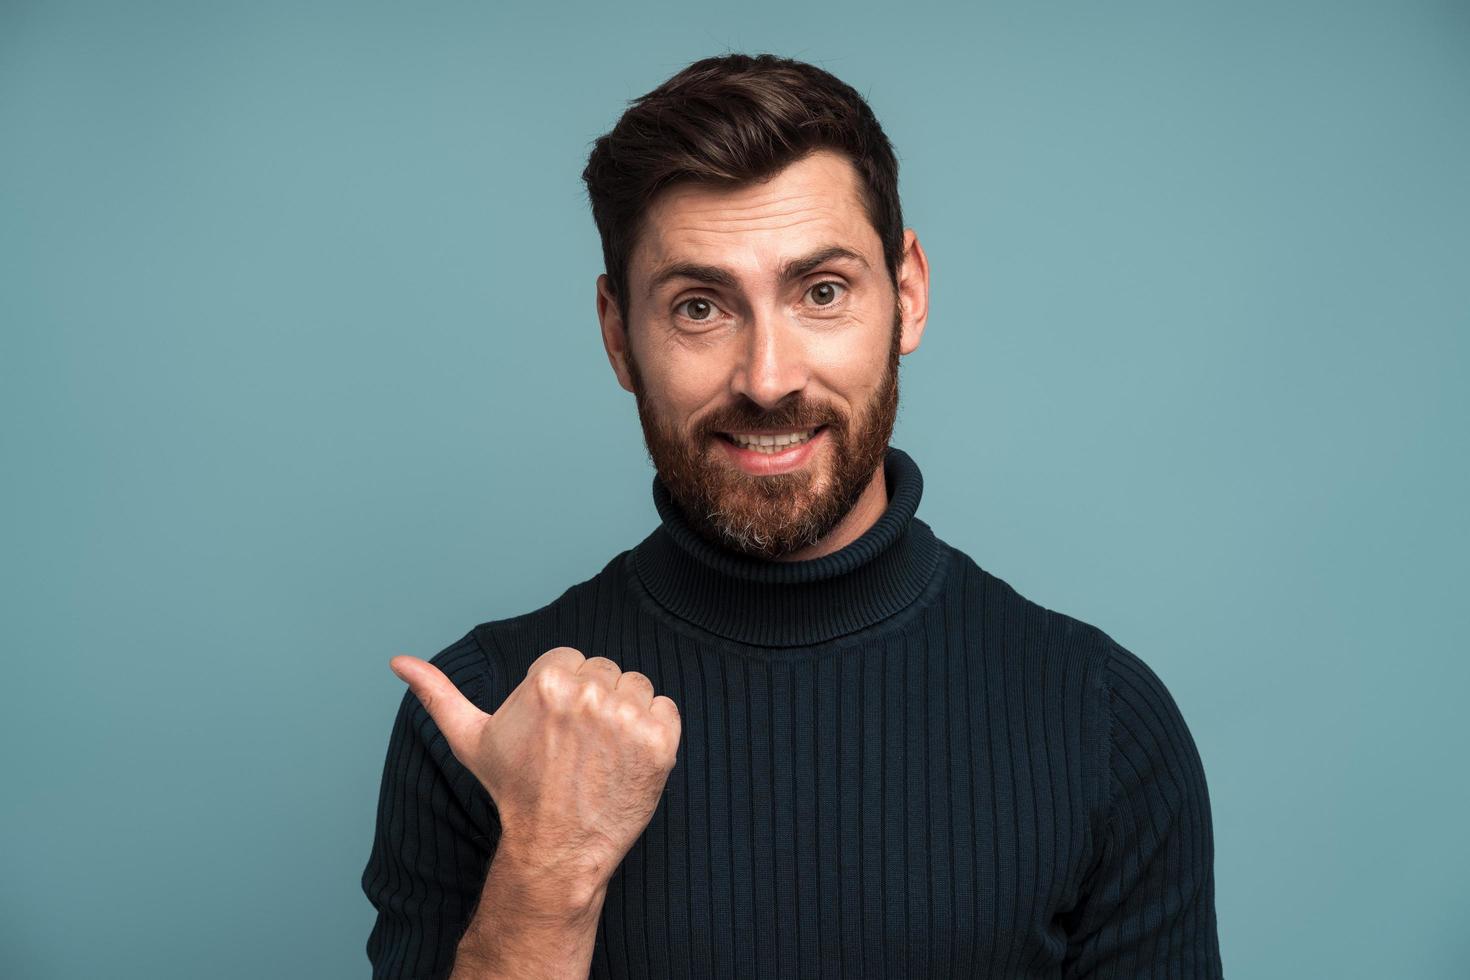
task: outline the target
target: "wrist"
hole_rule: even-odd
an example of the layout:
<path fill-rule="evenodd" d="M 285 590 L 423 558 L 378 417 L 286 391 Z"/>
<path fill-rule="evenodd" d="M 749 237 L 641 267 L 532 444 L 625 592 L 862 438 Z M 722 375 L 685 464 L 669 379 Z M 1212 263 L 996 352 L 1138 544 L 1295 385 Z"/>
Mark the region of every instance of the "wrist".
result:
<path fill-rule="evenodd" d="M 539 920 L 560 924 L 574 924 L 599 917 L 607 886 L 607 877 L 597 868 L 579 860 L 559 860 L 549 857 L 545 850 L 525 846 L 514 839 L 502 837 L 498 844 L 487 878 L 486 891 L 493 891 L 495 900 L 505 909 Z"/>
<path fill-rule="evenodd" d="M 479 905 L 457 946 L 453 980 L 515 978 L 556 980 L 588 974 L 606 888 L 598 882 L 556 879 L 537 872 L 535 866 L 521 862 L 515 849 L 498 847 L 486 878 Z"/>

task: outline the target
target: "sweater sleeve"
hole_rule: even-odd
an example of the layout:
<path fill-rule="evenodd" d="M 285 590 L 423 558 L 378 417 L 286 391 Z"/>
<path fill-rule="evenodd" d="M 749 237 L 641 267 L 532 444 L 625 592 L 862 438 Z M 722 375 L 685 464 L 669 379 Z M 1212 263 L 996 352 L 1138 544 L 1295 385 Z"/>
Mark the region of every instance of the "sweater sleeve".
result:
<path fill-rule="evenodd" d="M 390 735 L 380 788 L 375 835 L 360 885 L 378 913 L 366 947 L 374 978 L 442 978 L 450 975 L 458 944 L 478 902 L 500 829 L 489 796 L 475 777 L 456 760 L 440 730 L 411 691 L 405 688 Z M 431 659 L 470 700 L 481 705 L 487 681 L 487 661 L 472 634 Z"/>
<path fill-rule="evenodd" d="M 1185 980 L 1212 980 L 1223 976 L 1215 914 L 1211 812 L 1204 771 L 1194 741 L 1172 696 L 1157 675 L 1135 655 L 1110 640 L 1105 680 L 1105 714 L 1110 732 L 1105 806 L 1102 813 L 1099 859 L 1093 868 L 1070 935 L 1066 976 L 1073 978 L 1181 978 Z"/>

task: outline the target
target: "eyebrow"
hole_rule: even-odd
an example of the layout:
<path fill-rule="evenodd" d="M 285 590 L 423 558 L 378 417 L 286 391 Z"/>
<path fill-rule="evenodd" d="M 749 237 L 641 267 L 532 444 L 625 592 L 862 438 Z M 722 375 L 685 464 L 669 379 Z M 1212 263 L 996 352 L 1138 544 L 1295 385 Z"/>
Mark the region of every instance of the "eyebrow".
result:
<path fill-rule="evenodd" d="M 660 268 L 651 279 L 647 295 L 651 299 L 659 288 L 671 280 L 679 278 L 686 278 L 712 285 L 734 288 L 738 285 L 738 278 L 727 269 L 719 266 L 687 262 L 675 262 Z M 869 263 L 861 254 L 849 248 L 839 245 L 827 245 L 806 255 L 789 260 L 780 268 L 780 281 L 787 282 L 803 277 L 822 264 L 839 258 L 855 260 L 868 269 Z"/>

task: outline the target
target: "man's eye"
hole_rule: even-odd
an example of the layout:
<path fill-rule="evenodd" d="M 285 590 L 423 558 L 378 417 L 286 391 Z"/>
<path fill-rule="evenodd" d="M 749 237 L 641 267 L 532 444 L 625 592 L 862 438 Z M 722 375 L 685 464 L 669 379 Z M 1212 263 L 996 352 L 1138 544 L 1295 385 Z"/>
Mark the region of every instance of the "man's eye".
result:
<path fill-rule="evenodd" d="M 709 300 L 699 297 L 695 297 L 682 302 L 675 307 L 676 312 L 683 309 L 685 317 L 692 320 L 701 321 L 711 318 L 714 312 L 714 306 Z"/>
<path fill-rule="evenodd" d="M 841 293 L 846 287 L 836 281 L 822 281 L 812 286 L 808 291 L 808 295 L 820 306 L 827 306 L 832 304 L 840 297 Z"/>

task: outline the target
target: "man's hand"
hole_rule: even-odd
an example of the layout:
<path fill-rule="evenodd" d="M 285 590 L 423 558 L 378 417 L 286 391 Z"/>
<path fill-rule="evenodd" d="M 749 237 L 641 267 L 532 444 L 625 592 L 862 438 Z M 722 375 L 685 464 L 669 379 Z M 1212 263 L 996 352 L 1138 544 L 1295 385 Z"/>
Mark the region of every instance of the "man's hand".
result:
<path fill-rule="evenodd" d="M 668 696 L 655 695 L 651 681 L 641 672 L 623 672 L 611 659 L 587 656 L 570 647 L 556 647 L 542 654 L 530 667 L 525 678 L 492 715 L 479 710 L 436 666 L 416 657 L 396 656 L 389 666 L 407 684 L 442 731 L 454 756 L 480 781 L 496 805 L 502 830 L 496 864 L 508 859 L 530 879 L 545 876 L 549 884 L 571 896 L 601 891 L 651 819 L 675 760 L 682 730 L 677 706 Z"/>

